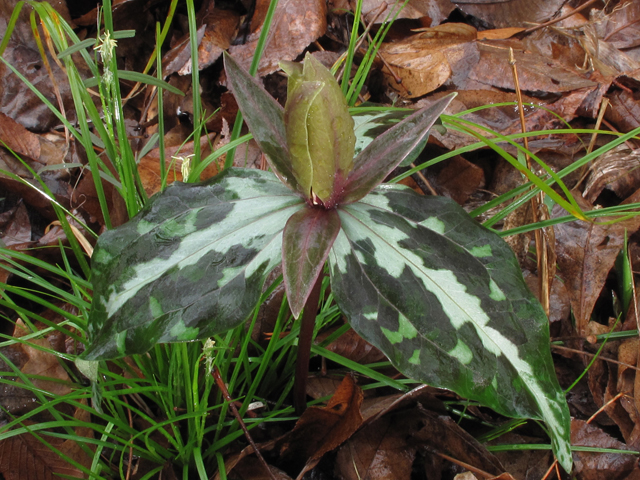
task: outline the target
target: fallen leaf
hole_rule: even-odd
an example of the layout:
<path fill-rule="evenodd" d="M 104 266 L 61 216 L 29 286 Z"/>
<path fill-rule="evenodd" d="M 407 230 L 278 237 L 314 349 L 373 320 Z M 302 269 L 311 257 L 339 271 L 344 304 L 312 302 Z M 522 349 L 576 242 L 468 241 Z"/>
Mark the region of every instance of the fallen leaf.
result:
<path fill-rule="evenodd" d="M 16 206 L 0 215 L 0 237 L 6 246 L 14 245 L 31 241 L 31 226 L 26 207 L 22 201 Z"/>
<path fill-rule="evenodd" d="M 447 162 L 442 162 L 431 167 L 427 171 L 427 177 L 438 194 L 444 196 L 451 198 L 462 206 L 476 190 L 483 187 L 485 182 L 485 177 L 482 168 L 470 162 L 460 155 L 458 155 L 447 160 Z"/>
<path fill-rule="evenodd" d="M 15 121 L 3 113 L 0 113 L 0 141 L 15 153 L 19 155 L 25 155 L 35 160 L 40 159 L 40 143 L 37 135 L 31 132 Z"/>
<path fill-rule="evenodd" d="M 546 472 L 553 461 L 553 455 L 550 450 L 521 450 L 519 451 L 509 451 L 495 452 L 494 454 L 508 472 L 517 479 L 528 480 L 538 480 L 543 479 Z M 546 441 L 540 438 L 520 435 L 514 432 L 509 432 L 498 439 L 489 443 L 490 445 L 503 444 L 519 444 L 517 445 L 542 443 Z"/>
<path fill-rule="evenodd" d="M 261 77 L 271 73 L 279 69 L 279 62 L 283 60 L 293 60 L 301 54 L 306 47 L 325 33 L 327 27 L 326 18 L 326 0 L 280 0 L 277 6 L 262 57 L 259 66 L 258 72 Z M 245 44 L 230 47 L 229 52 L 242 67 L 248 70 L 255 52 L 262 26 L 262 22 L 270 0 L 258 0 L 252 22 L 252 29 Z"/>
<path fill-rule="evenodd" d="M 541 23 L 546 21 L 553 17 L 567 0 L 495 0 L 491 1 L 483 0 L 454 0 L 454 2 L 460 10 L 481 20 L 496 27 L 529 27 L 533 23 Z"/>
<path fill-rule="evenodd" d="M 163 70 L 162 74 L 164 78 L 183 69 L 188 62 L 190 64 L 191 53 L 190 48 L 190 36 L 187 34 L 180 39 L 175 46 L 164 55 L 162 59 Z M 204 37 L 206 26 L 202 25 L 196 30 L 196 41 L 199 47 Z"/>
<path fill-rule="evenodd" d="M 449 0 L 410 0 L 398 14 L 398 19 L 419 19 L 424 22 L 428 22 L 430 26 L 435 26 L 440 24 L 447 19 L 455 7 Z M 382 20 L 399 4 L 394 0 L 363 0 L 361 8 L 362 10 L 362 17 L 367 24 L 371 23 L 375 18 L 382 10 L 382 14 L 377 19 L 377 23 L 382 23 Z M 336 11 L 355 11 L 355 0 L 329 0 L 329 8 Z"/>
<path fill-rule="evenodd" d="M 591 13 L 591 20 L 597 32 L 598 36 L 618 49 L 631 49 L 640 45 L 640 6 L 639 2 L 627 1 L 621 3 L 618 8 L 614 8 L 609 14 L 602 10 L 593 9 Z"/>
<path fill-rule="evenodd" d="M 246 458 L 233 469 L 227 477 L 230 480 L 291 480 L 291 477 L 281 470 L 269 464 L 270 474 L 266 472 L 263 464 L 254 456 L 251 456 Z"/>
<path fill-rule="evenodd" d="M 387 359 L 381 351 L 360 337 L 353 329 L 349 329 L 341 336 L 326 347 L 329 350 L 357 363 L 364 364 L 375 363 Z"/>
<path fill-rule="evenodd" d="M 635 217 L 628 220 L 607 225 L 601 224 L 607 219 L 599 218 L 597 223 L 574 221 L 554 226 L 556 241 L 556 250 L 559 269 L 558 274 L 565 283 L 568 290 L 575 319 L 575 326 L 578 336 L 586 335 L 586 327 L 606 279 L 624 242 L 625 229 L 630 237 L 640 226 L 640 217 Z M 574 197 L 582 209 L 587 211 L 593 208 L 579 193 L 574 192 Z M 562 208 L 556 205 L 552 213 L 552 219 L 567 214 Z M 640 200 L 640 191 L 637 191 L 623 203 L 632 203 Z"/>
<path fill-rule="evenodd" d="M 520 87 L 524 93 L 535 92 L 539 94 L 550 93 L 564 93 L 584 88 L 596 89 L 598 84 L 582 76 L 574 69 L 568 67 L 556 61 L 531 52 L 525 51 L 521 41 L 512 39 L 501 41 L 490 41 L 478 43 L 479 59 L 477 63 L 469 73 L 468 78 L 456 84 L 458 88 L 473 89 L 492 87 L 510 90 L 514 90 L 514 82 L 509 57 L 509 48 L 512 48 L 517 67 Z"/>
<path fill-rule="evenodd" d="M 402 480 L 411 478 L 412 469 L 418 450 L 428 457 L 441 458 L 429 452 L 440 452 L 488 473 L 500 475 L 504 470 L 499 461 L 449 417 L 419 407 L 398 411 L 391 409 L 390 413 L 377 415 L 339 449 L 336 461 L 336 473 L 346 480 L 380 480 L 387 479 Z M 439 478 L 442 472 L 430 471 L 434 478 Z"/>
<path fill-rule="evenodd" d="M 141 159 L 138 165 L 138 169 L 142 184 L 148 196 L 150 196 L 160 191 L 161 186 L 160 163 L 159 148 L 154 148 Z M 194 149 L 194 142 L 192 141 L 185 144 L 172 147 L 165 147 L 165 155 L 164 160 L 167 171 L 167 185 L 177 180 L 182 182 L 182 177 L 181 168 L 186 160 L 187 162 Z M 211 153 L 211 146 L 217 136 L 216 132 L 200 137 L 201 157 L 203 159 Z M 201 178 L 204 179 L 215 176 L 219 172 L 219 167 L 218 163 L 214 161 L 204 171 Z"/>
<path fill-rule="evenodd" d="M 372 424 L 365 427 L 352 437 L 338 452 L 336 460 L 336 474 L 347 480 L 384 480 L 388 479 L 401 480 L 410 480 L 412 467 L 416 454 L 416 447 L 411 445 L 411 434 L 415 428 L 414 421 L 405 415 L 389 415 Z"/>
<path fill-rule="evenodd" d="M 230 45 L 237 32 L 241 17 L 233 11 L 214 8 L 214 2 L 209 2 L 197 15 L 198 66 L 201 71 L 215 62 Z M 176 72 L 180 75 L 189 75 L 191 71 L 191 63 L 190 38 L 188 34 L 178 41 L 163 57 L 163 73 L 164 77 Z"/>
<path fill-rule="evenodd" d="M 388 86 L 398 92 L 402 97 L 415 98 L 424 95 L 442 86 L 452 75 L 459 76 L 466 76 L 469 66 L 473 66 L 478 57 L 476 45 L 470 42 L 476 39 L 477 30 L 469 25 L 458 23 L 451 23 L 425 29 L 420 33 L 401 41 L 383 44 L 378 52 L 391 68 L 384 66 L 383 71 Z M 396 77 L 401 79 L 403 83 L 397 84 Z"/>
<path fill-rule="evenodd" d="M 605 188 L 614 192 L 619 199 L 625 199 L 640 187 L 640 149 L 636 150 L 630 150 L 624 143 L 615 148 L 598 157 L 590 166 L 590 175 L 585 186 L 583 196 L 593 204 Z"/>
<path fill-rule="evenodd" d="M 610 97 L 611 108 L 605 112 L 605 118 L 610 122 L 620 131 L 625 132 L 630 131 L 640 126 L 640 103 L 635 97 L 633 93 L 622 90 L 613 93 Z M 640 82 L 633 82 L 638 86 L 640 86 Z"/>
<path fill-rule="evenodd" d="M 622 479 L 633 470 L 637 462 L 637 456 L 614 453 L 597 453 L 574 451 L 574 471 L 581 480 L 600 480 L 604 478 L 611 480 Z M 627 445 L 613 438 L 597 427 L 589 424 L 582 420 L 572 419 L 571 440 L 572 445 L 623 450 L 629 450 Z"/>
<path fill-rule="evenodd" d="M 363 395 L 361 390 L 355 383 L 354 378 L 351 374 L 346 376 L 334 395 L 325 407 L 310 407 L 302 415 L 291 433 L 287 437 L 281 449 L 282 462 L 293 469 L 302 468 L 298 480 L 318 463 L 324 454 L 336 448 L 348 439 L 356 431 L 363 421 L 360 411 Z"/>
<path fill-rule="evenodd" d="M 25 433 L 3 440 L 0 444 L 0 471 L 6 480 L 53 480 L 62 475 L 79 478 L 85 478 L 80 470 L 66 462 L 59 455 L 49 448 L 31 433 Z M 44 439 L 53 447 L 64 453 L 67 449 L 72 447 L 71 441 L 46 435 Z M 30 422 L 25 422 L 27 428 Z"/>
<path fill-rule="evenodd" d="M 422 428 L 412 437 L 417 441 L 435 451 L 443 453 L 457 460 L 494 475 L 499 475 L 505 471 L 498 459 L 453 420 L 448 416 L 422 409 L 419 409 L 418 413 L 422 423 Z"/>
<path fill-rule="evenodd" d="M 63 396 L 72 392 L 71 381 L 65 369 L 58 358 L 46 350 L 52 350 L 51 343 L 45 338 L 34 338 L 20 344 L 26 360 L 21 367 L 20 370 L 23 374 L 36 376 L 31 379 L 31 383 L 37 388 L 48 392 L 57 396 Z M 18 320 L 15 327 L 13 337 L 19 338 L 30 333 L 22 321 Z"/>
<path fill-rule="evenodd" d="M 210 7 L 201 22 L 206 26 L 203 37 L 198 46 L 198 65 L 200 70 L 204 69 L 215 62 L 230 45 L 237 32 L 238 26 L 240 22 L 240 16 L 234 12 L 229 10 L 223 10 Z M 190 60 L 179 70 L 179 75 L 186 75 L 191 73 L 191 64 Z M 209 5 L 213 5 L 212 1 Z"/>
<path fill-rule="evenodd" d="M 580 43 L 584 49 L 589 61 L 591 65 L 603 75 L 610 77 L 616 77 L 624 73 L 632 72 L 640 67 L 640 63 L 636 61 L 614 46 L 599 38 L 593 25 L 587 24 L 580 28 L 582 34 L 578 36 Z"/>
<path fill-rule="evenodd" d="M 525 28 L 519 27 L 511 27 L 507 28 L 495 29 L 489 30 L 485 30 L 477 33 L 477 40 L 494 40 L 507 39 L 525 30 Z"/>
<path fill-rule="evenodd" d="M 14 75 L 4 62 L 0 62 L 0 112 L 10 117 L 25 128 L 34 132 L 45 132 L 60 122 L 55 115 L 21 79 Z M 58 105 L 54 87 L 40 54 L 30 26 L 30 16 L 31 8 L 23 8 L 16 23 L 17 28 L 10 38 L 2 56 L 3 60 L 15 67 L 32 85 L 36 90 L 53 104 Z M 74 111 L 69 83 L 66 75 L 48 54 L 48 61 L 51 66 L 55 82 L 66 109 L 68 121 L 74 121 Z M 64 18 L 70 19 L 66 3 L 61 1 L 55 1 L 50 4 Z M 9 19 L 16 2 L 0 2 L 0 7 L 3 13 L 0 18 Z M 90 71 L 84 62 L 78 62 L 77 66 L 83 76 L 89 76 Z"/>

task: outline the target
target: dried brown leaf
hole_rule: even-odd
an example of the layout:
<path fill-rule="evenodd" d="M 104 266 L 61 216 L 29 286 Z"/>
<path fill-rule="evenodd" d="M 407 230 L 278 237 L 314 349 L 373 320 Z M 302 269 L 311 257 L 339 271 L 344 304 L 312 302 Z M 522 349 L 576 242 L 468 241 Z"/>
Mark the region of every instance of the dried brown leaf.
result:
<path fill-rule="evenodd" d="M 591 89 L 597 88 L 598 84 L 580 74 L 574 69 L 554 60 L 525 50 L 521 42 L 517 40 L 511 40 L 483 42 L 478 44 L 480 56 L 479 60 L 468 76 L 468 81 L 457 84 L 466 89 L 476 89 L 492 87 L 510 90 L 514 90 L 514 82 L 509 61 L 509 48 L 513 49 L 517 67 L 520 87 L 523 92 L 556 93 L 564 93 L 584 88 Z"/>
<path fill-rule="evenodd" d="M 628 132 L 640 126 L 640 101 L 637 100 L 632 92 L 621 90 L 613 93 L 610 97 L 611 108 L 606 110 L 605 118 L 615 126 L 619 131 Z M 636 87 L 640 87 L 640 83 L 636 82 Z"/>
<path fill-rule="evenodd" d="M 477 58 L 475 43 L 470 43 L 476 39 L 477 30 L 469 25 L 458 23 L 451 23 L 425 29 L 420 33 L 398 42 L 383 44 L 378 52 L 392 69 L 391 72 L 386 65 L 383 70 L 387 84 L 402 96 L 409 98 L 415 98 L 426 94 L 442 86 L 453 74 L 466 76 L 469 67 L 473 65 L 473 57 Z M 396 81 L 396 76 L 403 80 L 399 85 Z"/>
<path fill-rule="evenodd" d="M 381 351 L 363 339 L 354 330 L 350 329 L 326 347 L 329 350 L 357 363 L 365 364 L 378 362 L 382 361 L 386 358 Z"/>
<path fill-rule="evenodd" d="M 463 429 L 450 417 L 421 409 L 420 416 L 422 427 L 414 436 L 415 440 L 435 451 L 443 453 L 457 460 L 494 475 L 499 475 L 506 471 L 495 456 Z"/>
<path fill-rule="evenodd" d="M 3 113 L 0 113 L 0 141 L 4 143 L 10 149 L 18 155 L 24 155 L 36 160 L 40 158 L 40 143 L 37 135 L 31 132 L 14 120 Z"/>
<path fill-rule="evenodd" d="M 144 186 L 146 193 L 150 196 L 160 191 L 161 184 L 159 148 L 154 148 L 139 161 L 138 169 L 142 184 Z M 192 141 L 183 145 L 179 145 L 174 147 L 166 147 L 164 160 L 167 171 L 167 184 L 171 183 L 176 180 L 182 182 L 182 177 L 181 168 L 184 162 L 188 160 L 193 151 L 194 146 L 194 142 Z M 213 144 L 217 134 L 211 133 L 200 138 L 201 153 L 202 159 L 210 154 L 211 150 L 210 146 Z M 204 171 L 201 178 L 204 179 L 215 176 L 219 172 L 217 162 L 212 162 Z"/>
<path fill-rule="evenodd" d="M 0 442 L 0 471 L 6 480 L 54 480 L 63 474 L 71 477 L 84 478 L 82 472 L 65 461 L 53 451 L 30 433 L 23 433 Z M 63 452 L 72 446 L 69 440 L 46 436 L 46 441 Z"/>
<path fill-rule="evenodd" d="M 640 63 L 636 61 L 620 50 L 607 42 L 599 38 L 593 25 L 587 24 L 581 29 L 583 34 L 578 37 L 591 65 L 603 75 L 607 77 L 616 77 L 624 73 L 632 72 L 640 67 Z"/>
<path fill-rule="evenodd" d="M 593 453 L 576 451 L 574 455 L 574 472 L 583 480 L 600 480 L 604 478 L 611 480 L 621 479 L 628 475 L 635 467 L 636 461 L 635 455 L 629 455 L 613 453 Z M 583 420 L 572 419 L 571 438 L 572 445 L 625 450 L 629 450 L 627 445 L 613 438 L 594 425 L 588 424 Z"/>
<path fill-rule="evenodd" d="M 492 1 L 464 0 L 454 0 L 454 3 L 465 13 L 476 17 L 487 23 L 496 27 L 529 27 L 533 23 L 541 23 L 550 19 L 558 12 L 566 0 L 496 0 Z"/>
<path fill-rule="evenodd" d="M 476 190 L 484 186 L 485 178 L 482 168 L 470 162 L 460 155 L 451 158 L 446 162 L 439 163 L 429 168 L 427 177 L 439 195 L 447 196 L 461 205 L 463 205 Z"/>
<path fill-rule="evenodd" d="M 420 19 L 423 24 L 427 23 L 431 26 L 438 25 L 448 18 L 455 7 L 449 0 L 410 0 L 399 14 L 397 19 Z M 377 23 L 381 23 L 381 21 L 395 6 L 396 10 L 398 5 L 395 0 L 362 0 L 362 16 L 367 24 L 374 20 L 377 14 L 382 10 L 382 15 L 378 16 Z M 355 0 L 329 0 L 329 8 L 339 13 L 343 11 L 355 11 Z M 387 8 L 383 10 L 383 4 Z"/>
<path fill-rule="evenodd" d="M 519 27 L 511 27 L 507 28 L 495 29 L 490 30 L 486 30 L 478 32 L 477 36 L 478 40 L 494 40 L 507 39 L 525 30 L 525 28 Z"/>
<path fill-rule="evenodd" d="M 299 479 L 316 465 L 324 454 L 338 447 L 356 432 L 363 420 L 360 410 L 363 396 L 361 390 L 355 383 L 353 375 L 347 375 L 326 407 L 310 407 L 302 415 L 281 449 L 283 462 L 292 466 L 305 462 L 298 479 Z"/>
<path fill-rule="evenodd" d="M 26 375 L 32 375 L 41 377 L 43 378 L 33 378 L 31 381 L 35 387 L 58 396 L 64 396 L 72 391 L 70 378 L 61 363 L 58 357 L 45 350 L 52 350 L 52 346 L 46 338 L 35 338 L 20 344 L 21 349 L 24 353 L 26 361 L 21 368 L 21 372 Z M 13 337 L 19 338 L 30 333 L 22 321 L 18 320 L 15 327 Z"/>
<path fill-rule="evenodd" d="M 346 480 L 383 480 L 387 479 L 402 480 L 408 480 L 411 475 L 412 467 L 416 454 L 416 446 L 412 446 L 410 435 L 415 429 L 414 421 L 405 415 L 389 415 L 372 424 L 365 427 L 350 439 L 338 452 L 336 460 L 336 473 Z"/>
<path fill-rule="evenodd" d="M 166 53 L 162 59 L 163 71 L 163 78 L 184 68 L 187 63 L 190 63 L 191 54 L 190 47 L 190 36 L 187 34 L 181 38 L 173 48 Z M 205 34 L 206 25 L 202 25 L 197 29 L 196 36 L 199 47 Z"/>
<path fill-rule="evenodd" d="M 23 202 L 21 202 L 16 206 L 0 215 L 0 238 L 6 246 L 14 245 L 31 241 L 31 226 L 27 210 Z"/>
<path fill-rule="evenodd" d="M 621 199 L 625 199 L 640 187 L 640 150 L 630 150 L 626 145 L 622 144 L 617 147 L 607 152 L 596 159 L 592 164 L 590 168 L 591 173 L 585 186 L 584 197 L 593 203 L 600 194 L 605 188 L 612 191 Z"/>
<path fill-rule="evenodd" d="M 322 0 L 280 0 L 277 6 L 263 55 L 260 62 L 258 72 L 261 77 L 277 71 L 279 62 L 283 60 L 293 60 L 301 54 L 306 47 L 325 33 L 327 27 L 326 18 L 326 2 Z M 248 70 L 255 52 L 262 25 L 263 16 L 269 4 L 269 0 L 257 0 L 255 12 L 252 22 L 252 31 L 244 45 L 231 46 L 229 51 L 236 61 L 244 68 Z M 261 28 L 254 28 L 257 23 Z"/>
<path fill-rule="evenodd" d="M 494 475 L 500 475 L 504 470 L 499 461 L 474 439 L 446 415 L 442 415 L 418 407 L 374 417 L 376 419 L 365 426 L 344 445 L 340 448 L 336 461 L 336 473 L 348 480 L 379 480 L 391 478 L 401 480 L 410 478 L 417 451 L 440 452 L 452 457 L 457 460 Z M 430 471 L 437 479 L 440 472 Z"/>
<path fill-rule="evenodd" d="M 559 268 L 558 273 L 568 289 L 575 318 L 575 326 L 579 336 L 584 336 L 591 313 L 603 287 L 606 279 L 624 242 L 625 229 L 630 237 L 640 226 L 640 218 L 636 217 L 628 220 L 607 225 L 600 223 L 590 223 L 578 221 L 555 225 L 557 259 Z M 577 192 L 573 196 L 584 211 L 594 208 Z M 555 206 L 551 217 L 555 218 L 567 214 L 561 207 Z M 632 203 L 640 200 L 640 191 L 637 191 L 623 203 Z M 606 222 L 604 218 L 598 222 Z"/>

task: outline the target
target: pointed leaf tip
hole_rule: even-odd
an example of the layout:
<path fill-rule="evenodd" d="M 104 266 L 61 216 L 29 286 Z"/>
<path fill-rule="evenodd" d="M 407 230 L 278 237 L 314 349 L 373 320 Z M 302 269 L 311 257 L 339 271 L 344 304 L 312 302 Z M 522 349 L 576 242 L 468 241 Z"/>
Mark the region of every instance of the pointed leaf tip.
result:
<path fill-rule="evenodd" d="M 354 166 L 346 181 L 343 195 L 339 203 L 350 203 L 360 200 L 376 186 L 384 181 L 385 177 L 405 159 L 414 152 L 417 147 L 423 144 L 432 126 L 457 94 L 452 93 L 417 111 L 372 141 L 354 160 Z"/>
<path fill-rule="evenodd" d="M 289 149 L 287 145 L 284 123 L 284 110 L 273 97 L 269 95 L 259 82 L 246 71 L 229 55 L 225 53 L 224 57 L 225 69 L 229 88 L 233 94 L 250 131 L 266 156 L 270 166 L 283 183 L 294 191 L 301 192 L 301 189 L 292 171 Z"/>
<path fill-rule="evenodd" d="M 340 229 L 340 220 L 336 210 L 327 210 L 320 208 L 308 207 L 297 212 L 289 218 L 284 228 L 282 248 L 283 272 L 286 291 L 292 313 L 297 320 L 316 281 L 322 270 L 331 248 Z"/>

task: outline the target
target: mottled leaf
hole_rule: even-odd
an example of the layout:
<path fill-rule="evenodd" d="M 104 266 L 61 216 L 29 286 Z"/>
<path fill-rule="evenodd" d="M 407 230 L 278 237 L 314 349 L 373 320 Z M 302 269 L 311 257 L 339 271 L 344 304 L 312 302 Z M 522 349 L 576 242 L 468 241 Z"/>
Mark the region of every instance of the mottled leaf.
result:
<path fill-rule="evenodd" d="M 569 426 L 570 417 L 563 393 L 557 382 L 550 353 L 548 322 L 541 307 L 526 287 L 516 260 L 506 244 L 496 235 L 477 224 L 453 201 L 440 197 L 422 197 L 401 186 L 381 186 L 361 201 L 339 208 L 342 230 L 335 242 L 329 257 L 333 293 L 339 306 L 357 332 L 384 352 L 398 369 L 408 376 L 431 385 L 452 390 L 464 397 L 478 401 L 507 416 L 543 419 L 549 427 L 555 452 L 561 464 L 570 471 Z"/>
<path fill-rule="evenodd" d="M 335 209 L 329 210 L 322 208 L 307 207 L 294 214 L 287 222 L 283 234 L 283 248 L 282 253 L 284 280 L 288 299 L 294 318 L 298 317 L 319 275 L 322 271 L 330 249 L 340 229 L 340 219 Z"/>
<path fill-rule="evenodd" d="M 427 136 L 430 128 L 444 111 L 456 95 L 452 94 L 447 96 L 416 112 L 385 132 L 369 144 L 354 160 L 354 167 L 346 180 L 345 191 L 340 200 L 341 204 L 354 202 L 362 198 L 376 186 L 382 182 L 387 175 L 409 155 L 415 154 L 416 149 L 420 144 L 424 144 L 424 140 Z"/>
<path fill-rule="evenodd" d="M 136 217 L 126 224 L 101 236 L 92 258 L 94 296 L 89 321 L 90 345 L 85 359 L 101 359 L 145 352 L 157 343 L 201 339 L 230 329 L 241 323 L 256 305 L 268 274 L 282 261 L 282 231 L 289 217 L 306 205 L 302 199 L 290 191 L 271 174 L 257 170 L 230 169 L 202 184 L 174 183 L 161 194 L 154 197 Z"/>
<path fill-rule="evenodd" d="M 287 145 L 284 123 L 284 110 L 266 91 L 257 80 L 236 63 L 231 56 L 225 54 L 225 68 L 229 86 L 236 100 L 246 122 L 255 139 L 266 156 L 272 169 L 280 179 L 292 189 L 304 193 L 294 176 L 291 164 L 289 149 Z"/>
<path fill-rule="evenodd" d="M 352 114 L 354 122 L 354 131 L 356 138 L 355 153 L 353 154 L 357 155 L 361 152 L 376 138 L 408 116 L 410 112 L 405 109 L 401 110 L 379 110 L 373 111 L 356 109 Z"/>

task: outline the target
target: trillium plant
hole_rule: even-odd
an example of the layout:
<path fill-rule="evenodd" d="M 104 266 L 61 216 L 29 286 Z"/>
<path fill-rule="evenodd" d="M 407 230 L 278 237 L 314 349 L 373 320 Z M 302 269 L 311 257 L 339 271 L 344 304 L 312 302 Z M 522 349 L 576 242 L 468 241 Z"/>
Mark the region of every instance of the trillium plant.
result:
<path fill-rule="evenodd" d="M 200 340 L 239 326 L 255 308 L 271 273 L 281 265 L 287 296 L 294 318 L 316 315 L 319 280 L 327 263 L 332 291 L 339 308 L 358 334 L 384 352 L 396 368 L 412 379 L 450 390 L 510 417 L 540 419 L 546 423 L 556 457 L 568 472 L 572 463 L 569 441 L 570 418 L 564 395 L 557 382 L 550 352 L 548 322 L 540 305 L 528 290 L 512 251 L 496 234 L 474 222 L 456 203 L 446 198 L 422 196 L 403 186 L 381 184 L 395 167 L 414 158 L 426 142 L 428 131 L 453 98 L 449 95 L 410 115 L 370 142 L 355 158 L 354 122 L 332 73 L 309 54 L 301 64 L 287 62 L 281 66 L 288 75 L 288 99 L 284 109 L 228 55 L 224 60 L 228 82 L 249 128 L 267 158 L 273 173 L 252 169 L 231 168 L 200 184 L 175 183 L 153 198 L 132 221 L 101 236 L 92 259 L 94 296 L 90 317 L 87 360 L 107 359 L 147 351 L 157 343 Z"/>

